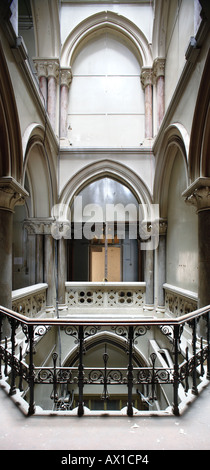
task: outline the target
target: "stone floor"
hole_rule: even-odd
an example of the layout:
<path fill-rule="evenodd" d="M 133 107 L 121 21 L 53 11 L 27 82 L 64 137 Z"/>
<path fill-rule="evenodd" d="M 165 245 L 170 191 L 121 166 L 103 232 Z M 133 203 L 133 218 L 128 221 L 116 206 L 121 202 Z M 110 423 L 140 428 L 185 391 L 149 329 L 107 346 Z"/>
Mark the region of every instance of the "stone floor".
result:
<path fill-rule="evenodd" d="M 97 450 L 175 450 L 210 450 L 210 385 L 208 385 L 197 398 L 180 417 L 171 416 L 161 417 L 136 417 L 130 418 L 126 416 L 118 417 L 93 417 L 87 416 L 80 418 L 73 416 L 69 417 L 51 416 L 36 416 L 26 417 L 18 408 L 7 394 L 4 389 L 0 387 L 0 450 Z"/>

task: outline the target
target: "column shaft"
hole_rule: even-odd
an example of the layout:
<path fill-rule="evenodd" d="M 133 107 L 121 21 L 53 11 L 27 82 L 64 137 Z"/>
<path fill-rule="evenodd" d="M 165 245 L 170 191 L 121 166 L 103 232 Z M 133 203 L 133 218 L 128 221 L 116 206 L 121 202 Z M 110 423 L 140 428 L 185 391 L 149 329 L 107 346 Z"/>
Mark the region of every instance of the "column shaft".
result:
<path fill-rule="evenodd" d="M 165 112 L 165 93 L 164 89 L 165 87 L 165 83 L 164 85 L 165 80 L 163 76 L 159 76 L 157 79 L 157 128 L 159 129 L 160 126 L 162 122 L 163 117 Z"/>
<path fill-rule="evenodd" d="M 13 215 L 12 211 L 0 209 L 0 258 L 1 262 L 0 277 L 0 305 L 12 309 L 12 299 L 11 295 L 12 289 L 12 233 L 13 219 Z"/>
<path fill-rule="evenodd" d="M 51 234 L 46 234 L 45 237 L 45 253 L 44 274 L 44 281 L 48 284 L 47 295 L 47 305 L 52 307 L 55 303 L 55 276 L 54 255 L 54 240 Z"/>
<path fill-rule="evenodd" d="M 58 303 L 60 304 L 64 304 L 65 302 L 65 285 L 67 269 L 66 262 L 66 240 L 62 237 L 58 242 Z"/>
<path fill-rule="evenodd" d="M 49 76 L 48 79 L 48 99 L 47 108 L 50 121 L 54 130 L 55 130 L 56 118 L 56 78 L 53 76 Z"/>
<path fill-rule="evenodd" d="M 145 87 L 145 138 L 152 138 L 153 132 L 153 125 L 152 106 L 152 86 L 153 85 L 149 84 Z"/>

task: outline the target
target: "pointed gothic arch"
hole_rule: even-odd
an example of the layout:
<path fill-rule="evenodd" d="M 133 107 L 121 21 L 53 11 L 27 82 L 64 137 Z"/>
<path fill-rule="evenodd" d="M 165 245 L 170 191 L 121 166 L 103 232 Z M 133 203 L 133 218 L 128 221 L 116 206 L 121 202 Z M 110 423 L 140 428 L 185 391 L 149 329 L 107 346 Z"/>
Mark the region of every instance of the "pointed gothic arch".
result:
<path fill-rule="evenodd" d="M 61 50 L 61 67 L 72 66 L 75 57 L 85 42 L 93 36 L 107 29 L 122 37 L 131 45 L 137 56 L 141 66 L 148 67 L 152 67 L 152 55 L 151 48 L 147 39 L 140 29 L 129 20 L 126 18 L 113 12 L 108 11 L 104 11 L 91 16 L 86 19 L 74 28 L 65 41 Z"/>
<path fill-rule="evenodd" d="M 0 177 L 7 176 L 11 176 L 19 183 L 21 183 L 22 177 L 22 167 L 23 163 L 22 154 L 22 146 L 19 119 L 13 87 L 2 47 L 0 45 L 0 61 L 1 65 L 0 84 Z"/>
<path fill-rule="evenodd" d="M 142 179 L 128 167 L 120 163 L 106 159 L 86 166 L 71 178 L 61 192 L 59 203 L 66 205 L 66 212 L 73 202 L 74 198 L 85 186 L 98 179 L 105 177 L 109 177 L 128 187 L 134 195 L 139 203 L 150 207 L 152 203 L 152 196 L 148 188 Z M 146 219 L 146 212 L 145 217 Z"/>
<path fill-rule="evenodd" d="M 155 175 L 154 182 L 154 202 L 160 205 L 160 217 L 165 218 L 167 217 L 167 203 L 170 179 L 172 169 L 175 158 L 178 150 L 182 157 L 185 170 L 186 186 L 187 188 L 189 179 L 188 174 L 188 163 L 189 141 L 189 137 L 187 132 L 183 125 L 179 123 L 174 123 L 169 126 L 166 130 L 163 137 L 157 157 L 157 162 Z"/>
<path fill-rule="evenodd" d="M 28 182 L 30 186 L 30 194 L 32 201 L 31 208 L 32 210 L 31 217 L 38 217 L 42 214 L 46 217 L 50 216 L 52 207 L 56 203 L 57 193 L 56 174 L 52 157 L 49 143 L 45 136 L 44 128 L 36 123 L 32 123 L 26 130 L 23 137 L 24 156 L 23 177 L 23 182 L 25 183 L 27 174 Z"/>
<path fill-rule="evenodd" d="M 210 139 L 210 83 L 209 79 L 210 67 L 210 51 L 209 51 L 204 68 L 203 74 L 201 80 L 194 113 L 191 135 L 189 153 L 189 161 L 190 181 L 191 183 L 201 176 L 204 177 L 210 177 L 209 151 Z"/>

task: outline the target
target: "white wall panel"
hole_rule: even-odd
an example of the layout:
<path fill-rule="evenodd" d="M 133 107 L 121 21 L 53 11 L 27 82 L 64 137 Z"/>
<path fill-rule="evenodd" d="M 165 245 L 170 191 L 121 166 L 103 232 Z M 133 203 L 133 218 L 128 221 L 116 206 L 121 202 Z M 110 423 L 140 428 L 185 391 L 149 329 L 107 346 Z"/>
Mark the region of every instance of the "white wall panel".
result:
<path fill-rule="evenodd" d="M 68 137 L 72 145 L 76 147 L 133 147 L 138 146 L 144 137 L 144 93 L 141 86 L 140 77 L 140 66 L 134 54 L 122 41 L 118 41 L 115 36 L 104 32 L 98 37 L 89 41 L 80 52 L 75 61 L 72 68 L 73 78 L 70 88 L 68 118 Z"/>

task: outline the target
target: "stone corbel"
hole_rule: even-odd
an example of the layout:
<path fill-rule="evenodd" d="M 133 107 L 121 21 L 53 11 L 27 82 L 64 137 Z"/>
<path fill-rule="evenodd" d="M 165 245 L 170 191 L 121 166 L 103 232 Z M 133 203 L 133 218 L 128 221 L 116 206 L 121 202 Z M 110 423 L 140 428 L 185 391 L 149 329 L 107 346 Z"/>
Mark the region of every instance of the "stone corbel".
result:
<path fill-rule="evenodd" d="M 3 177 L 1 178 L 0 179 L 0 209 L 6 210 L 12 212 L 14 212 L 15 206 L 18 205 L 23 205 L 25 202 L 25 198 L 29 196 L 28 192 L 15 180 L 11 177 Z"/>
<path fill-rule="evenodd" d="M 197 212 L 208 210 L 210 210 L 210 178 L 200 177 L 181 195 L 185 198 L 186 203 L 195 206 L 197 210 Z"/>

